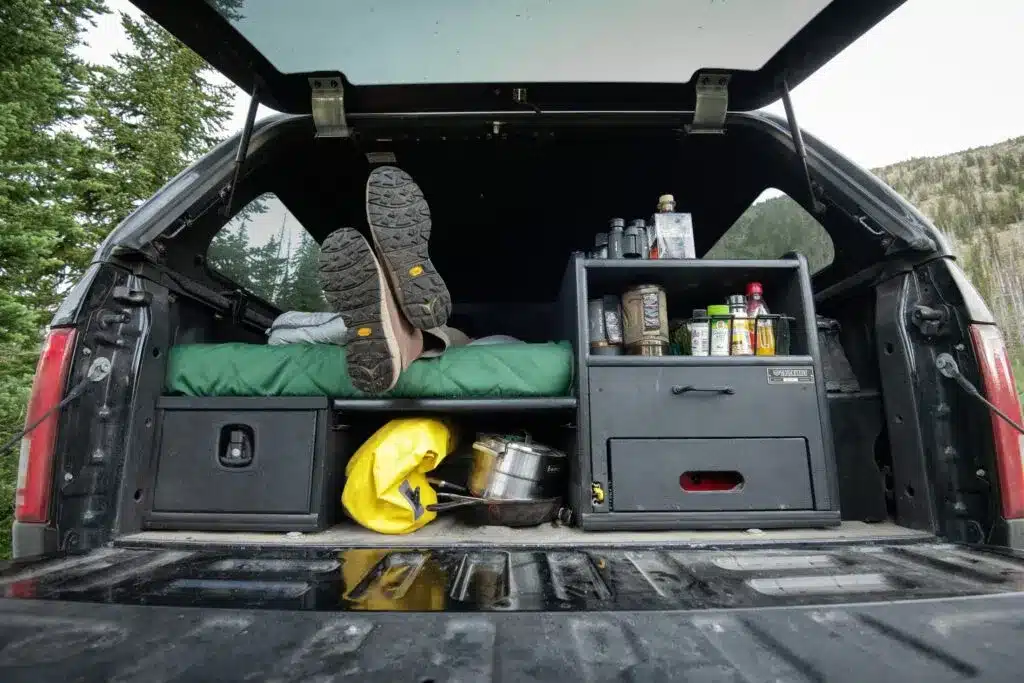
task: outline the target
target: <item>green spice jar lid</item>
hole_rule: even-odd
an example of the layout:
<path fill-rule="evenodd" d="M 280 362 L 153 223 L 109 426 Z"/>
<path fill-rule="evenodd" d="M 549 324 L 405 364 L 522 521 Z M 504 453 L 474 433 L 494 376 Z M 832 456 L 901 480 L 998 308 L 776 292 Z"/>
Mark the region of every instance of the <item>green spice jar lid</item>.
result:
<path fill-rule="evenodd" d="M 707 308 L 708 315 L 712 317 L 730 317 L 730 310 L 728 305 L 709 305 Z"/>

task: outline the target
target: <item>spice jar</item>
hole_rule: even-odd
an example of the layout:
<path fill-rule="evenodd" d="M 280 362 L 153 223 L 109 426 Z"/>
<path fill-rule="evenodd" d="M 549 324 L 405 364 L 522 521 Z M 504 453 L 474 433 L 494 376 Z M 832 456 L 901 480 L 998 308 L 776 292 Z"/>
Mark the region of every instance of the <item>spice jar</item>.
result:
<path fill-rule="evenodd" d="M 707 309 L 710 322 L 709 356 L 728 356 L 730 349 L 731 316 L 728 305 L 710 305 Z"/>
<path fill-rule="evenodd" d="M 689 354 L 693 356 L 706 356 L 710 355 L 710 320 L 707 309 L 694 309 L 690 321 L 688 322 Z"/>
<path fill-rule="evenodd" d="M 748 317 L 746 296 L 740 294 L 729 296 L 729 308 L 732 319 L 731 323 L 732 327 L 730 341 L 730 355 L 737 356 L 754 355 L 754 351 L 752 334 L 754 321 Z"/>

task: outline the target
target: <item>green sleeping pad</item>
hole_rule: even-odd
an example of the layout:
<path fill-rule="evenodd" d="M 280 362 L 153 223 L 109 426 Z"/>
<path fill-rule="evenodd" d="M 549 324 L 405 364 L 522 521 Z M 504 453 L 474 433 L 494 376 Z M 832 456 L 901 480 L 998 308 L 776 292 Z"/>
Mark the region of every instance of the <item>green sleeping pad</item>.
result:
<path fill-rule="evenodd" d="M 190 396 L 327 396 L 333 398 L 369 397 L 352 387 L 347 375 L 345 349 L 339 346 L 315 344 L 293 344 L 274 346 L 239 343 L 182 345 L 171 348 L 165 388 L 168 394 Z M 517 343 L 474 345 L 449 348 L 440 357 L 416 360 L 402 375 L 396 385 L 384 398 L 490 398 L 557 397 L 571 394 L 573 359 L 571 346 L 566 342 L 535 344 Z"/>

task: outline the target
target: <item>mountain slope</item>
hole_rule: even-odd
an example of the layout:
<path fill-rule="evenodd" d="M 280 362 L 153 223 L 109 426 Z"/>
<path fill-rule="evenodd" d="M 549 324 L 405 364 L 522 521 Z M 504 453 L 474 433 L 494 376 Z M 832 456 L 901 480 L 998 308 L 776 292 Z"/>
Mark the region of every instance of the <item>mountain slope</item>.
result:
<path fill-rule="evenodd" d="M 1019 386 L 1024 385 L 1024 136 L 997 144 L 934 158 L 913 159 L 876 170 L 876 174 L 925 213 L 948 237 L 960 263 L 989 305 L 1003 330 L 1010 352 Z"/>
<path fill-rule="evenodd" d="M 1024 386 L 1024 136 L 996 144 L 937 157 L 912 159 L 876 169 L 874 173 L 917 207 L 947 235 L 959 262 L 990 307 L 1002 327 L 1010 352 L 1019 386 Z M 708 255 L 735 258 L 774 258 L 797 245 L 807 255 L 813 271 L 831 262 L 832 246 L 826 234 L 792 198 L 781 196 L 751 206 Z"/>
<path fill-rule="evenodd" d="M 1013 359 L 1019 386 L 1024 379 L 1024 136 L 997 144 L 934 158 L 913 159 L 876 170 L 876 174 L 925 213 L 949 238 L 960 263 L 991 308 L 1002 328 Z"/>

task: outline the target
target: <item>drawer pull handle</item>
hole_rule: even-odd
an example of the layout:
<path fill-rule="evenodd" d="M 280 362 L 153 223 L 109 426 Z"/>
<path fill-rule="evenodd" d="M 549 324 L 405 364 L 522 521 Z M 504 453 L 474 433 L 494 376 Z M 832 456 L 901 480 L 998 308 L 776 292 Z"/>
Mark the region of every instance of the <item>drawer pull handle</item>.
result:
<path fill-rule="evenodd" d="M 687 492 L 729 492 L 742 490 L 744 483 L 744 478 L 740 472 L 734 471 L 691 471 L 683 473 L 680 477 L 680 487 Z"/>
<path fill-rule="evenodd" d="M 735 389 L 729 386 L 715 387 L 697 387 L 692 385 L 678 386 L 680 385 L 672 386 L 671 391 L 673 395 L 682 395 L 688 393 L 696 393 L 694 392 L 721 394 L 726 395 L 731 395 L 735 394 Z"/>

